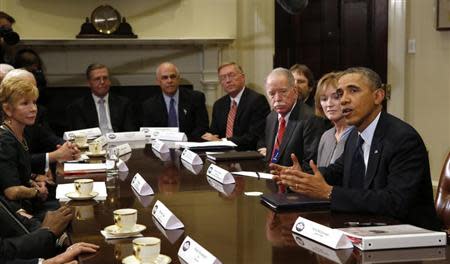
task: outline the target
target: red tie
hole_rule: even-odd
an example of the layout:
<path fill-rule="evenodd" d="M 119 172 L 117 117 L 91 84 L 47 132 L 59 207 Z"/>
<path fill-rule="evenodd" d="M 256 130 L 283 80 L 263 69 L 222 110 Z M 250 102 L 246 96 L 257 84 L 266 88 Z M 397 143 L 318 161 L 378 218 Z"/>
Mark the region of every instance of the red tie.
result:
<path fill-rule="evenodd" d="M 286 126 L 286 122 L 284 118 L 285 117 L 280 117 L 279 120 L 279 125 L 278 130 L 277 137 L 274 144 L 272 155 L 272 162 L 277 162 L 280 156 L 279 149 L 282 142 L 282 141 Z M 275 161 L 274 159 L 275 157 Z"/>
<path fill-rule="evenodd" d="M 233 130 L 235 118 L 237 110 L 237 105 L 235 100 L 232 100 L 231 108 L 230 109 L 228 114 L 226 130 L 226 138 L 229 138 L 233 136 Z"/>

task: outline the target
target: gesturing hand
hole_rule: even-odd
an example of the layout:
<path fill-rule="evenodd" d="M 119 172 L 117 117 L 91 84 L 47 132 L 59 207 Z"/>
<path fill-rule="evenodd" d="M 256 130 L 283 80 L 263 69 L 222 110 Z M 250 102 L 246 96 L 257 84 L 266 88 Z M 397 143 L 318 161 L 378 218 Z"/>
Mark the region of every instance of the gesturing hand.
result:
<path fill-rule="evenodd" d="M 289 169 L 293 170 L 297 170 L 302 171 L 302 169 L 299 163 L 298 159 L 294 153 L 291 154 L 291 160 L 292 158 L 293 165 L 289 167 L 287 166 L 283 166 L 278 164 L 272 163 L 269 164 L 270 173 L 274 175 L 273 179 L 277 184 L 281 184 L 281 180 L 279 176 L 280 176 L 282 172 Z"/>
<path fill-rule="evenodd" d="M 327 199 L 332 189 L 332 186 L 328 185 L 323 176 L 318 169 L 315 163 L 311 159 L 310 164 L 313 171 L 313 175 L 306 173 L 300 170 L 290 169 L 283 170 L 280 175 L 281 183 L 287 185 L 294 191 L 314 198 Z"/>

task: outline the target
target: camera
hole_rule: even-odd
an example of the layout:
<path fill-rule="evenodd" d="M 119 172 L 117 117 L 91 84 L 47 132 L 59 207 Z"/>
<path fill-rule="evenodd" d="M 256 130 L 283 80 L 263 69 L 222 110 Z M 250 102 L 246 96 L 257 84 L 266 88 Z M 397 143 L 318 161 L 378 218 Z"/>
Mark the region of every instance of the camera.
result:
<path fill-rule="evenodd" d="M 9 45 L 13 45 L 17 44 L 20 40 L 18 33 L 14 32 L 12 29 L 8 28 L 0 27 L 0 38 L 3 38 L 4 42 Z"/>

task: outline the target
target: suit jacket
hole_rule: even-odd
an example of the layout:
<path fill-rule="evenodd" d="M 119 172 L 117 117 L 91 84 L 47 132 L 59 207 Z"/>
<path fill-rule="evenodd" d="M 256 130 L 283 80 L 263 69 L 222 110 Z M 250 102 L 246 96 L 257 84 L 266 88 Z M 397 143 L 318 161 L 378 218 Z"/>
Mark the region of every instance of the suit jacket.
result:
<path fill-rule="evenodd" d="M 75 130 L 95 127 L 99 127 L 99 123 L 96 105 L 91 94 L 78 99 L 67 107 L 66 111 L 69 124 L 69 130 Z M 108 100 L 110 118 L 113 131 L 116 132 L 132 131 L 136 130 L 136 125 L 134 118 L 131 102 L 126 98 L 109 93 Z"/>
<path fill-rule="evenodd" d="M 203 93 L 198 91 L 194 91 L 180 87 L 179 90 L 178 115 L 180 132 L 185 132 L 190 142 L 191 141 L 199 141 L 208 128 L 209 121 L 205 103 L 205 97 Z M 168 114 L 167 109 L 162 92 L 161 92 L 145 101 L 142 105 L 143 116 L 142 125 L 146 127 L 168 127 Z"/>
<path fill-rule="evenodd" d="M 229 139 L 238 145 L 238 150 L 254 150 L 265 126 L 265 119 L 270 110 L 269 105 L 264 95 L 258 93 L 246 87 L 239 102 L 233 128 L 233 136 Z M 225 95 L 214 103 L 213 109 L 212 120 L 210 128 L 210 132 L 213 134 L 217 134 L 221 138 L 226 137 L 226 128 L 228 113 L 230 109 L 231 100 L 229 95 Z"/>
<path fill-rule="evenodd" d="M 292 166 L 291 153 L 295 153 L 295 154 L 301 163 L 302 168 L 306 171 L 311 171 L 309 164 L 310 159 L 316 161 L 318 145 L 320 138 L 324 130 L 323 125 L 323 121 L 316 117 L 315 116 L 312 109 L 300 100 L 298 100 L 294 108 L 292 109 L 281 144 L 279 149 L 280 153 L 280 157 L 277 164 L 288 166 Z M 266 117 L 265 138 L 263 146 L 267 148 L 266 160 L 270 162 L 276 137 L 278 130 L 278 113 L 273 111 Z"/>
<path fill-rule="evenodd" d="M 373 136 L 363 189 L 350 189 L 351 165 L 357 142 L 358 134 L 356 128 L 352 131 L 347 140 L 343 155 L 333 164 L 325 168 L 320 168 L 327 182 L 334 186 L 331 196 L 331 209 L 348 212 L 364 212 L 396 218 L 403 222 L 430 229 L 438 230 L 441 226 L 435 211 L 427 150 L 419 134 L 408 124 L 387 113 L 382 112 Z"/>

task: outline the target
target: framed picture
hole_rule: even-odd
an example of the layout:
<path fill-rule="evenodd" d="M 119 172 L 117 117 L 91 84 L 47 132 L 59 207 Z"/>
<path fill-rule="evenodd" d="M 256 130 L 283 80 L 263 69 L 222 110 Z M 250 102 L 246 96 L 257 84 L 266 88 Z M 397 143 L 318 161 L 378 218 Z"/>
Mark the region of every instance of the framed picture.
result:
<path fill-rule="evenodd" d="M 437 1 L 436 24 L 436 29 L 439 30 L 450 30 L 450 0 L 435 0 Z"/>

